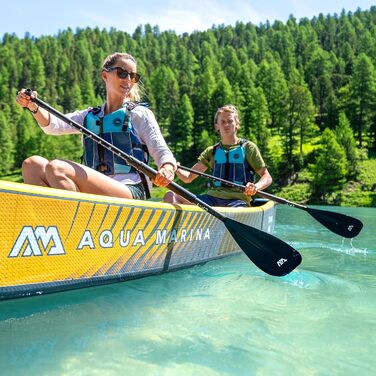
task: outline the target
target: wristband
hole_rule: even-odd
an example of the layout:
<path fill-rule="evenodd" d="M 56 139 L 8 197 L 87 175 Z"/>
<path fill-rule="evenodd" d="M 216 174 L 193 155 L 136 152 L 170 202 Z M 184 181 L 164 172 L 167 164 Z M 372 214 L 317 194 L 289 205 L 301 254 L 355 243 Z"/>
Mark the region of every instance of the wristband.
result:
<path fill-rule="evenodd" d="M 165 162 L 161 167 L 161 168 L 165 166 L 165 165 L 169 165 L 172 166 L 172 171 L 174 174 L 177 169 L 178 168 L 174 168 L 176 167 L 171 163 L 173 162 Z"/>
<path fill-rule="evenodd" d="M 36 106 L 38 107 L 34 110 L 30 110 L 27 106 L 26 108 L 33 114 L 36 114 L 39 110 L 39 105 Z"/>

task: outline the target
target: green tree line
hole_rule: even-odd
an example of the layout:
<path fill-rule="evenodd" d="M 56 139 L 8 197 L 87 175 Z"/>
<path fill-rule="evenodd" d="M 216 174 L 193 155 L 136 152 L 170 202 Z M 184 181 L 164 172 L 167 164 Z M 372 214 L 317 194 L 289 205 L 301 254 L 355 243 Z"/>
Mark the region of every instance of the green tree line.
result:
<path fill-rule="evenodd" d="M 158 26 L 140 25 L 132 35 L 115 29 L 105 30 L 93 28 L 60 31 L 57 35 L 34 38 L 27 33 L 22 39 L 11 33 L 3 34 L 0 50 L 0 176 L 20 168 L 23 159 L 32 154 L 39 154 L 49 158 L 69 158 L 79 161 L 82 154 L 81 139 L 76 136 L 53 137 L 45 136 L 36 125 L 30 114 L 15 104 L 16 91 L 22 87 L 30 87 L 37 91 L 42 99 L 64 112 L 102 104 L 105 93 L 100 71 L 104 57 L 116 51 L 127 52 L 135 56 L 142 79 L 143 99 L 150 103 L 168 143 L 180 162 L 190 166 L 205 147 L 217 141 L 212 120 L 217 107 L 230 103 L 237 105 L 241 115 L 241 136 L 252 140 L 258 144 L 274 177 L 274 186 L 279 188 L 291 184 L 298 174 L 308 173 L 312 188 L 309 197 L 323 198 L 350 181 L 358 179 L 360 162 L 376 149 L 376 6 L 365 11 L 347 12 L 297 20 L 291 15 L 286 23 L 279 21 L 255 24 L 238 22 L 235 26 L 217 25 L 208 30 L 178 35 L 173 31 L 160 31 Z"/>

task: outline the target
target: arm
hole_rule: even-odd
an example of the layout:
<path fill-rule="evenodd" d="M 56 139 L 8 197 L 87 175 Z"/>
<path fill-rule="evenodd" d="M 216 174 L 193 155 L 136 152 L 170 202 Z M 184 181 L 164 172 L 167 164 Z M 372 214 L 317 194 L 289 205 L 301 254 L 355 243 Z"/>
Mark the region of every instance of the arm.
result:
<path fill-rule="evenodd" d="M 251 195 L 251 196 L 256 194 L 258 190 L 263 190 L 269 186 L 272 182 L 272 178 L 266 167 L 265 167 L 256 171 L 260 178 L 255 184 L 250 182 L 249 181 L 246 185 L 245 192 L 246 195 Z"/>
<path fill-rule="evenodd" d="M 257 183 L 249 182 L 246 184 L 245 195 L 255 195 L 257 192 L 257 190 L 262 190 L 268 187 L 272 182 L 272 178 L 267 168 L 259 150 L 257 146 L 253 142 L 248 141 L 246 145 L 246 156 L 248 163 L 252 166 L 255 171 L 260 177 Z"/>
<path fill-rule="evenodd" d="M 143 143 L 145 143 L 150 154 L 158 167 L 158 172 L 153 182 L 160 187 L 166 187 L 174 178 L 174 173 L 177 167 L 176 161 L 171 151 L 168 147 L 153 113 L 148 109 L 139 105 L 131 113 L 133 126 L 135 131 Z"/>
<path fill-rule="evenodd" d="M 157 122 L 154 115 L 151 110 L 141 106 L 137 106 L 131 113 L 133 128 L 140 139 L 146 145 L 151 156 L 159 169 L 165 167 L 171 166 L 175 172 L 177 166 L 176 161 L 171 151 L 168 147 Z"/>
<path fill-rule="evenodd" d="M 198 177 L 198 175 L 184 170 L 180 170 L 178 166 L 178 168 L 176 172 L 177 176 L 184 182 L 186 183 L 190 183 Z M 204 172 L 206 171 L 208 167 L 206 166 L 201 162 L 198 162 L 191 168 L 200 172 Z"/>
<path fill-rule="evenodd" d="M 48 126 L 50 122 L 50 114 L 46 110 L 41 108 L 31 100 L 37 97 L 37 92 L 33 90 L 31 97 L 25 94 L 26 89 L 22 88 L 17 94 L 16 98 L 16 102 L 23 108 L 27 108 L 33 116 L 41 128 Z"/>
<path fill-rule="evenodd" d="M 37 104 L 32 101 L 32 99 L 37 97 L 37 92 L 33 91 L 31 96 L 25 95 L 25 89 L 21 89 L 17 94 L 16 101 L 21 107 L 26 108 L 30 111 L 36 121 L 43 131 L 44 133 L 52 135 L 75 134 L 80 134 L 80 131 L 73 127 L 67 124 L 63 121 L 57 118 L 44 109 L 40 108 Z M 87 114 L 89 110 L 83 110 L 79 111 L 65 115 L 70 119 L 75 121 L 82 125 Z"/>

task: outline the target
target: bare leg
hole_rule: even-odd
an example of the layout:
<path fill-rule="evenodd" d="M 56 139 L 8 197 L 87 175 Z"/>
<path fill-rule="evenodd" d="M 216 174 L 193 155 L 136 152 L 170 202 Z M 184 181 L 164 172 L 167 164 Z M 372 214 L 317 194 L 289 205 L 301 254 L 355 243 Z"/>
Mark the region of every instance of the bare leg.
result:
<path fill-rule="evenodd" d="M 42 186 L 48 186 L 47 179 L 45 173 L 46 165 L 48 164 L 48 160 L 42 157 L 38 156 L 32 156 L 23 161 L 22 168 L 22 173 L 24 181 L 27 184 Z"/>
<path fill-rule="evenodd" d="M 61 160 L 57 159 L 51 161 L 47 164 L 45 169 L 47 182 L 50 187 L 95 194 L 126 198 L 133 198 L 129 189 L 123 184 L 101 173 L 90 168 L 74 162 L 66 160 Z"/>
<path fill-rule="evenodd" d="M 171 191 L 169 191 L 164 195 L 163 200 L 163 202 L 167 203 L 176 204 L 192 204 L 192 203 L 179 195 Z"/>

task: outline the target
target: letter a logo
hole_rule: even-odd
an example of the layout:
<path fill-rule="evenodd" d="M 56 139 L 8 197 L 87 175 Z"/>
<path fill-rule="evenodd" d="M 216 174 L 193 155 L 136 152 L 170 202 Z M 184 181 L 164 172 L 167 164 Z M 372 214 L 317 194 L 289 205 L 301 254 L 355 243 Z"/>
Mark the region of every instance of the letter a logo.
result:
<path fill-rule="evenodd" d="M 65 254 L 65 252 L 57 227 L 53 226 L 46 228 L 42 226 L 38 226 L 34 229 L 30 226 L 25 226 L 20 233 L 11 250 L 8 257 L 17 257 L 21 255 L 22 257 L 37 256 L 42 256 L 44 252 L 48 251 L 47 255 L 60 255 Z"/>

